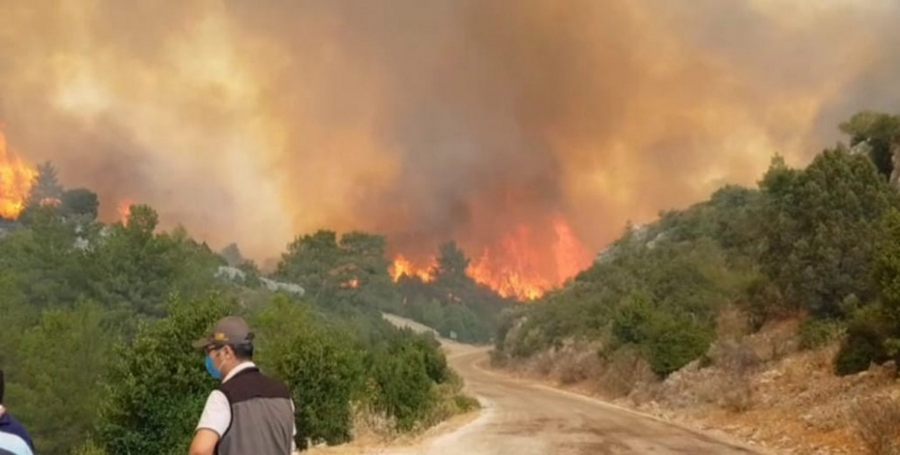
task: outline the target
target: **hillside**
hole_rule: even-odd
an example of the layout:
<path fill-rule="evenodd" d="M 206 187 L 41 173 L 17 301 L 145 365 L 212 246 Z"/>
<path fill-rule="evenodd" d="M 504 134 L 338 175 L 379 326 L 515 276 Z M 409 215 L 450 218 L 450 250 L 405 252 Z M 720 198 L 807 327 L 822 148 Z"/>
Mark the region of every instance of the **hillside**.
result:
<path fill-rule="evenodd" d="M 205 371 L 203 353 L 191 347 L 222 315 L 242 315 L 255 331 L 254 359 L 265 372 L 287 383 L 298 406 L 295 416 L 298 446 L 341 443 L 354 438 L 357 422 L 377 419 L 382 429 L 392 434 L 419 431 L 471 407 L 474 403 L 461 394 L 462 381 L 450 370 L 435 338 L 401 330 L 384 321 L 375 303 L 397 297 L 386 266 L 371 265 L 366 254 L 341 250 L 315 261 L 292 249 L 282 257 L 280 281 L 261 275 L 253 262 L 243 261 L 236 267 L 225 267 L 226 259 L 179 228 L 167 232 L 158 227 L 158 213 L 147 205 L 132 205 L 123 221 L 106 224 L 97 220 L 98 197 L 87 189 L 66 190 L 53 179 L 47 164 L 36 185 L 53 193 L 49 197 L 63 196 L 61 202 L 29 204 L 17 220 L 0 223 L 0 367 L 4 370 L 7 388 L 3 405 L 29 428 L 40 454 L 186 453 L 207 396 L 218 384 Z M 344 236 L 344 244 L 380 246 L 384 241 L 378 236 L 356 233 Z"/>
<path fill-rule="evenodd" d="M 757 188 L 724 187 L 708 200 L 684 210 L 663 213 L 658 221 L 645 226 L 630 226 L 623 237 L 598 256 L 595 264 L 562 289 L 536 303 L 510 313 L 500 328 L 493 363 L 554 378 L 563 383 L 589 383 L 607 397 L 628 397 L 636 404 L 679 402 L 693 387 L 670 387 L 665 384 L 689 376 L 707 396 L 699 401 L 742 415 L 769 410 L 782 402 L 775 391 L 773 399 L 761 401 L 749 391 L 785 380 L 780 363 L 818 351 L 821 362 L 792 364 L 791 370 L 812 380 L 821 376 L 853 375 L 897 357 L 900 328 L 900 195 L 890 182 L 896 172 L 880 159 L 900 133 L 896 117 L 863 112 L 841 126 L 851 137 L 850 147 L 839 145 L 820 154 L 805 169 L 791 169 L 777 156 Z M 791 320 L 795 329 L 762 352 L 752 349 L 752 340 Z M 805 415 L 800 404 L 772 422 L 776 426 Z M 866 412 L 833 421 L 834 430 L 851 428 Z M 827 380 L 808 384 L 824 384 L 820 400 L 838 400 L 838 394 L 827 390 Z M 696 376 L 715 375 L 723 386 L 716 388 Z M 785 399 L 795 392 L 785 385 Z M 888 407 L 900 405 L 888 400 Z"/>

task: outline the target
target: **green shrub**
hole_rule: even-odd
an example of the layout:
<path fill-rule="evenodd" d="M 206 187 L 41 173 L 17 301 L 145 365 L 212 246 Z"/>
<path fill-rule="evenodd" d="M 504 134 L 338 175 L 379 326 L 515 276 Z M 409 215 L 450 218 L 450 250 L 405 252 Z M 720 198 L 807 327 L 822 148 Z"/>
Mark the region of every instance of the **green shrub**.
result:
<path fill-rule="evenodd" d="M 64 453 L 71 447 L 82 444 L 97 423 L 99 416 L 97 404 L 104 395 L 103 376 L 110 358 L 110 350 L 113 340 L 104 324 L 104 311 L 94 303 L 80 303 L 74 308 L 45 310 L 38 325 L 26 331 L 17 354 L 21 360 L 16 367 L 15 381 L 10 383 L 12 403 L 18 417 L 28 424 L 40 453 Z"/>
<path fill-rule="evenodd" d="M 306 442 L 336 444 L 351 440 L 352 414 L 351 400 L 361 387 L 364 374 L 361 353 L 353 344 L 354 335 L 333 327 L 329 327 L 311 313 L 309 308 L 293 302 L 282 296 L 277 298 L 256 319 L 255 324 L 259 337 L 257 360 L 262 368 L 282 380 L 290 387 L 296 408 L 296 422 L 298 446 L 305 449 Z"/>
<path fill-rule="evenodd" d="M 840 338 L 843 334 L 845 324 L 836 320 L 809 319 L 802 324 L 799 331 L 800 341 L 800 348 L 805 349 L 815 349 L 824 346 L 829 343 Z"/>
<path fill-rule="evenodd" d="M 142 328 L 132 344 L 120 348 L 108 381 L 109 387 L 99 426 L 99 441 L 108 453 L 184 454 L 187 450 L 196 424 L 206 399 L 216 384 L 204 369 L 202 355 L 192 349 L 192 342 L 203 336 L 214 322 L 229 313 L 231 306 L 216 297 L 198 301 L 174 301 L 169 305 L 170 316 Z"/>
<path fill-rule="evenodd" d="M 889 359 L 888 353 L 884 346 L 886 318 L 880 305 L 868 305 L 855 313 L 847 328 L 847 335 L 837 355 L 835 363 L 836 374 L 843 375 L 853 374 L 867 369 L 872 362 L 881 363 Z"/>
<path fill-rule="evenodd" d="M 375 411 L 383 413 L 395 419 L 397 429 L 403 431 L 411 430 L 428 415 L 431 409 L 438 401 L 433 382 L 428 373 L 428 361 L 415 336 L 405 330 L 398 336 L 389 341 L 387 345 L 375 351 L 370 358 L 371 375 L 374 387 L 374 397 L 371 402 Z"/>
<path fill-rule="evenodd" d="M 653 371 L 659 376 L 664 377 L 677 370 L 705 353 L 714 337 L 714 332 L 710 326 L 703 326 L 692 321 L 690 317 L 673 314 L 670 309 L 657 308 L 641 297 L 632 297 L 616 315 L 613 324 L 613 335 L 622 343 L 630 343 L 638 346 L 649 362 Z"/>

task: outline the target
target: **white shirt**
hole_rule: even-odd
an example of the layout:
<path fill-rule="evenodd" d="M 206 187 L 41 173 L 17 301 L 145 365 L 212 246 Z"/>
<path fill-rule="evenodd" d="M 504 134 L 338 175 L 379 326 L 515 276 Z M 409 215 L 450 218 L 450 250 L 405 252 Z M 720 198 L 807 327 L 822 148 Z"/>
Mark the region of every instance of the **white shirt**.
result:
<path fill-rule="evenodd" d="M 197 430 L 202 429 L 206 429 L 216 432 L 220 439 L 231 424 L 231 408 L 227 398 L 221 390 L 214 390 L 209 395 L 197 426 Z M 223 384 L 240 372 L 248 368 L 256 367 L 255 363 L 246 361 L 239 364 L 228 373 L 222 380 Z M 292 452 L 296 451 L 295 443 L 292 437 Z M 296 436 L 296 426 L 294 423 L 293 435 Z M 294 407 L 293 402 L 291 402 L 292 411 Z"/>

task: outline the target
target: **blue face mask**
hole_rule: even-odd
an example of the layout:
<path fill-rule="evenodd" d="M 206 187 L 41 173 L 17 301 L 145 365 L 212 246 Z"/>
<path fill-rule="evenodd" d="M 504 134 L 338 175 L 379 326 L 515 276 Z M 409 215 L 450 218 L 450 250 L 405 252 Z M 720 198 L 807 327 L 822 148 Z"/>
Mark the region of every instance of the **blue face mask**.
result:
<path fill-rule="evenodd" d="M 217 368 L 209 355 L 205 356 L 205 365 L 206 369 L 210 376 L 217 380 L 221 380 L 222 376 L 221 371 Z"/>

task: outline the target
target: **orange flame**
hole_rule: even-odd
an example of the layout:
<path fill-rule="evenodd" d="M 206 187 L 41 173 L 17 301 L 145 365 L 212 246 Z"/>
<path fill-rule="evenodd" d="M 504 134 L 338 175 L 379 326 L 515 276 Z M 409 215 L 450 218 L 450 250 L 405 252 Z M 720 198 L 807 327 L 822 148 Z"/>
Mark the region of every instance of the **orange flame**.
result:
<path fill-rule="evenodd" d="M 531 227 L 524 225 L 519 226 L 506 235 L 498 244 L 483 248 L 481 254 L 472 260 L 466 272 L 473 280 L 492 289 L 502 297 L 525 301 L 536 300 L 551 290 L 560 286 L 590 265 L 592 257 L 564 219 L 558 218 L 552 221 L 552 234 L 536 235 Z M 426 267 L 417 266 L 402 255 L 397 255 L 390 269 L 391 276 L 396 283 L 402 275 L 417 276 L 425 282 L 432 282 L 435 278 L 436 259 L 432 258 Z M 551 239 L 537 238 L 552 235 Z"/>
<path fill-rule="evenodd" d="M 120 202 L 117 206 L 117 211 L 119 220 L 123 226 L 127 224 L 131 214 L 131 210 L 134 203 L 131 199 L 125 199 Z"/>
<path fill-rule="evenodd" d="M 389 272 L 393 281 L 397 282 L 402 276 L 417 277 L 422 281 L 427 283 L 434 281 L 435 275 L 436 259 L 432 258 L 426 266 L 416 266 L 402 255 L 397 255 L 389 269 Z"/>
<path fill-rule="evenodd" d="M 30 193 L 38 174 L 36 170 L 14 155 L 7 148 L 5 136 L 0 130 L 0 218 L 17 219 L 24 209 Z"/>
<path fill-rule="evenodd" d="M 472 261 L 466 273 L 476 281 L 491 288 L 501 296 L 526 301 L 538 299 L 547 292 L 561 285 L 590 264 L 591 258 L 585 247 L 575 235 L 567 222 L 561 218 L 553 220 L 553 230 L 554 238 L 549 247 L 553 262 L 548 261 L 546 248 L 540 248 L 544 243 L 534 235 L 531 228 L 523 225 L 518 227 L 508 234 L 498 246 L 485 248 L 480 256 Z"/>

